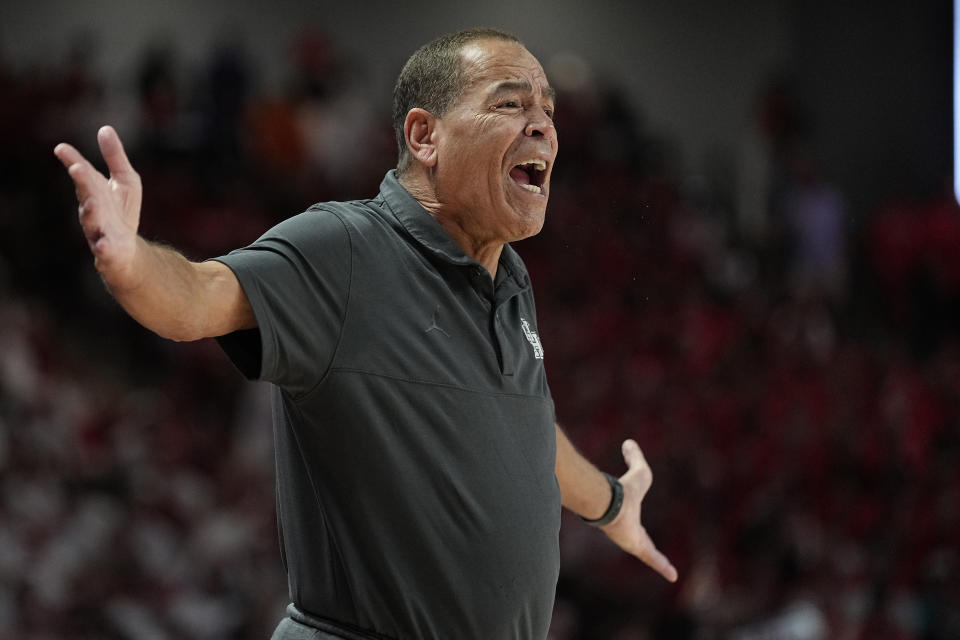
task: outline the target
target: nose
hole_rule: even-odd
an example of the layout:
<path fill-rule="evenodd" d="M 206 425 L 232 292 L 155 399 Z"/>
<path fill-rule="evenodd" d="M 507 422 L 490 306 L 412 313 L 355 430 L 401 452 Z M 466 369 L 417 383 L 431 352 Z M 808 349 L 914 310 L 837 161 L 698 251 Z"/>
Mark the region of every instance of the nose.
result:
<path fill-rule="evenodd" d="M 525 135 L 532 137 L 537 137 L 556 138 L 556 130 L 553 120 L 541 109 L 535 109 L 530 111 L 530 118 L 524 130 Z"/>

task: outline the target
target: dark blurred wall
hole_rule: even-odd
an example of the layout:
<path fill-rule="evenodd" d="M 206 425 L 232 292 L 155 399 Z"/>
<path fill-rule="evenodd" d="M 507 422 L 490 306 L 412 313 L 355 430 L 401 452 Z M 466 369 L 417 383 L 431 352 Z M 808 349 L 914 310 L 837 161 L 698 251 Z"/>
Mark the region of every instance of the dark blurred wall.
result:
<path fill-rule="evenodd" d="M 895 195 L 918 197 L 949 186 L 952 167 L 952 8 L 949 0 L 929 0 L 918 2 L 836 2 L 828 0 L 805 0 L 794 3 L 792 21 L 796 52 L 797 89 L 806 104 L 811 142 L 822 166 L 844 189 L 854 212 L 869 212 L 885 199 Z"/>
<path fill-rule="evenodd" d="M 323 28 L 349 57 L 351 72 L 359 75 L 369 96 L 385 110 L 394 76 L 410 50 L 439 33 L 482 23 L 518 32 L 548 67 L 555 53 L 569 51 L 581 56 L 599 78 L 608 78 L 622 86 L 648 125 L 677 146 L 678 168 L 687 173 L 708 172 L 735 160 L 741 136 L 749 127 L 758 95 L 771 76 L 790 77 L 803 101 L 810 144 L 823 168 L 846 191 L 854 212 L 866 210 L 893 189 L 930 191 L 944 183 L 950 170 L 950 78 L 951 8 L 948 0 L 916 2 L 835 2 L 827 0 L 776 0 L 772 2 L 679 0 L 671 3 L 612 1 L 587 4 L 572 0 L 558 0 L 547 7 L 496 0 L 482 3 L 386 2 L 341 3 L 299 0 L 279 0 L 269 3 L 236 3 L 223 0 L 152 2 L 39 0 L 28 3 L 5 2 L 0 9 L 0 58 L 15 68 L 41 68 L 63 61 L 79 33 L 89 33 L 97 44 L 95 63 L 117 98 L 128 89 L 142 50 L 151 43 L 166 42 L 180 55 L 184 72 L 226 34 L 241 38 L 254 60 L 265 89 L 282 87 L 292 36 L 304 26 Z"/>
<path fill-rule="evenodd" d="M 16 68 L 48 66 L 65 58 L 77 33 L 91 33 L 97 43 L 96 64 L 108 87 L 120 98 L 130 86 L 144 47 L 161 42 L 177 52 L 184 74 L 195 61 L 204 59 L 214 42 L 228 34 L 241 38 L 255 62 L 264 89 L 281 88 L 289 62 L 289 42 L 305 26 L 325 30 L 343 53 L 371 99 L 387 106 L 394 79 L 404 59 L 419 45 L 441 33 L 476 25 L 499 27 L 518 33 L 549 69 L 551 61 L 558 52 L 572 52 L 583 59 L 600 81 L 621 86 L 648 126 L 677 146 L 682 171 L 699 172 L 705 156 L 736 152 L 738 136 L 747 125 L 758 88 L 769 74 L 789 63 L 788 0 L 707 2 L 702 0 L 679 0 L 669 3 L 620 0 L 586 3 L 575 0 L 557 0 L 546 5 L 495 0 L 471 3 L 373 1 L 352 3 L 306 0 L 242 3 L 213 0 L 197 3 L 185 0 L 128 2 L 120 0 L 93 0 L 79 3 L 66 0 L 38 0 L 30 3 L 6 2 L 0 6 L 0 57 Z"/>

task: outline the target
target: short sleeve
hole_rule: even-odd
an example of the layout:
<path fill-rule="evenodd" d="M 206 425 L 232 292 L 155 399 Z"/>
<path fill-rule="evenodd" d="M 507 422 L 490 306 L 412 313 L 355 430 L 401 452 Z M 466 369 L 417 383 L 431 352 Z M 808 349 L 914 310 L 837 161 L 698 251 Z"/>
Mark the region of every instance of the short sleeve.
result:
<path fill-rule="evenodd" d="M 351 270 L 351 250 L 349 233 L 338 215 L 330 210 L 312 209 L 278 224 L 251 245 L 214 259 L 229 267 L 236 275 L 248 299 L 258 324 L 256 330 L 236 332 L 220 338 L 218 342 L 233 362 L 248 378 L 272 382 L 297 396 L 308 392 L 322 379 L 331 364 L 340 336 L 350 290 Z"/>

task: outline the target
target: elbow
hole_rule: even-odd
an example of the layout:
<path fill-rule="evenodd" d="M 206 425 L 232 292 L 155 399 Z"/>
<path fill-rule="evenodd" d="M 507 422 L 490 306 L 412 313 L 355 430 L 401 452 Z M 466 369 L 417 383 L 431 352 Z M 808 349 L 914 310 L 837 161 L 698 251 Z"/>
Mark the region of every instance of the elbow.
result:
<path fill-rule="evenodd" d="M 159 334 L 162 337 L 177 343 L 192 342 L 199 340 L 202 337 L 197 337 L 190 334 L 171 334 L 167 335 Z"/>
<path fill-rule="evenodd" d="M 171 341 L 179 343 L 196 341 L 202 338 L 202 336 L 196 336 L 191 333 L 173 332 L 155 332 L 161 337 Z"/>
<path fill-rule="evenodd" d="M 183 322 L 177 322 L 166 326 L 158 327 L 147 327 L 163 338 L 176 342 L 193 342 L 208 337 L 201 327 L 195 323 Z"/>

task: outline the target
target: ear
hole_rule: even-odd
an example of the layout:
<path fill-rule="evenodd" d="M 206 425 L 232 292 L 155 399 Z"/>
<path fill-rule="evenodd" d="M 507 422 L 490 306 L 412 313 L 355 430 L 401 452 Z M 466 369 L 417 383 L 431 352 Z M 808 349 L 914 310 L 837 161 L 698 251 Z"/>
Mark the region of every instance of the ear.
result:
<path fill-rule="evenodd" d="M 437 119 L 433 114 L 421 108 L 413 108 L 408 112 L 404 124 L 405 141 L 411 157 L 426 166 L 431 167 L 437 164 L 436 127 Z"/>

